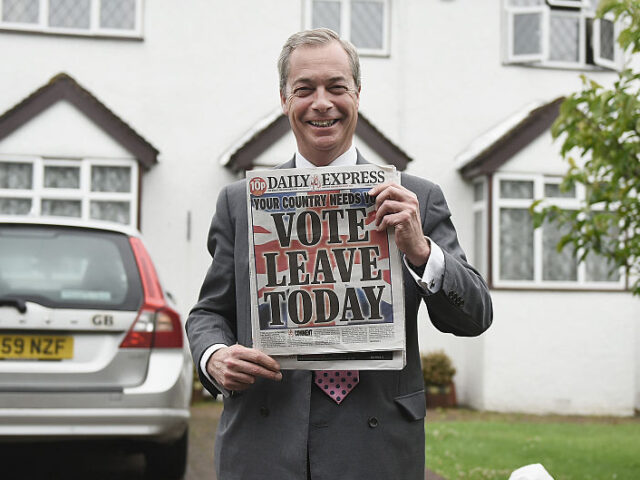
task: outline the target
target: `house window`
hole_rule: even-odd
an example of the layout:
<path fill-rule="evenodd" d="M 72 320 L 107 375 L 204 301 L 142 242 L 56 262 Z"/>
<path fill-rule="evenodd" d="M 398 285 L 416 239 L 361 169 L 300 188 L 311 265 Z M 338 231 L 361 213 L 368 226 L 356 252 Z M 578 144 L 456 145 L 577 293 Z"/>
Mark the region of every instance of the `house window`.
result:
<path fill-rule="evenodd" d="M 567 210 L 577 209 L 585 196 L 583 187 L 567 191 L 560 190 L 560 178 L 538 175 L 524 175 L 496 174 L 492 180 L 493 184 L 493 261 L 492 270 L 495 287 L 554 288 L 591 288 L 614 289 L 624 288 L 623 275 L 617 270 L 613 271 L 606 258 L 589 253 L 584 262 L 579 263 L 570 244 L 558 252 L 557 245 L 561 238 L 569 232 L 568 227 L 546 223 L 539 229 L 534 229 L 529 209 L 533 201 L 542 198 L 549 204 L 553 204 Z"/>
<path fill-rule="evenodd" d="M 137 225 L 137 204 L 138 166 L 134 160 L 109 161 L 88 159 L 80 161 L 74 160 L 35 158 L 17 160 L 3 157 L 0 161 L 0 215 L 26 215 L 48 217 L 70 217 L 86 220 L 109 221 L 132 226 Z"/>
<path fill-rule="evenodd" d="M 388 55 L 389 0 L 306 0 L 306 25 L 310 28 L 318 28 L 323 27 L 332 29 L 342 37 L 352 42 L 362 55 Z"/>
<path fill-rule="evenodd" d="M 140 38 L 142 34 L 142 0 L 0 0 L 0 28 L 11 30 L 33 31 L 63 34 L 98 36 L 110 36 Z"/>
<path fill-rule="evenodd" d="M 485 253 L 487 250 L 487 196 L 487 183 L 483 178 L 473 184 L 474 192 L 473 205 L 472 207 L 474 227 L 474 237 L 475 241 L 473 245 L 473 264 L 484 277 L 487 273 L 487 259 Z"/>
<path fill-rule="evenodd" d="M 599 0 L 503 0 L 504 36 L 504 61 L 507 63 L 566 68 L 586 68 L 596 66 L 612 69 L 619 69 L 622 64 L 622 52 L 615 42 L 618 33 L 616 24 L 610 19 L 593 19 Z"/>

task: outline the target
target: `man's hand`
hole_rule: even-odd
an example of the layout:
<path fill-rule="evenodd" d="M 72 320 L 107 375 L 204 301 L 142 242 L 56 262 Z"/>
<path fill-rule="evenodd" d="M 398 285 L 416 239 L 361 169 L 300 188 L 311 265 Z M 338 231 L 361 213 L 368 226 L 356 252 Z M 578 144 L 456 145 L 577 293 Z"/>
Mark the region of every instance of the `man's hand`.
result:
<path fill-rule="evenodd" d="M 240 345 L 233 346 L 220 348 L 210 357 L 207 363 L 207 371 L 220 385 L 228 390 L 240 391 L 249 388 L 255 381 L 257 376 L 278 381 L 283 380 L 279 365 L 273 358 L 258 350 Z"/>
<path fill-rule="evenodd" d="M 407 260 L 413 265 L 418 267 L 425 265 L 431 252 L 430 245 L 423 233 L 420 217 L 419 203 L 415 194 L 399 184 L 389 183 L 385 183 L 373 187 L 368 193 L 376 199 L 376 220 L 377 230 L 381 231 L 391 227 L 395 227 L 395 240 L 398 247 L 406 256 Z"/>

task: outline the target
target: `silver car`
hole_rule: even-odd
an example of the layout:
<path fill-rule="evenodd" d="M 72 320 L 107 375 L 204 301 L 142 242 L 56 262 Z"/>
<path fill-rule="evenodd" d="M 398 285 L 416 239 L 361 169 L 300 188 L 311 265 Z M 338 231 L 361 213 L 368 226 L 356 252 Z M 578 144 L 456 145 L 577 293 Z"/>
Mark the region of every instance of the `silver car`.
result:
<path fill-rule="evenodd" d="M 193 376 L 181 319 L 161 287 L 155 269 L 138 233 L 127 228 L 110 225 L 39 220 L 19 220 L 0 217 L 0 442 L 82 439 L 135 441 L 145 453 L 148 473 L 160 473 L 163 478 L 181 478 L 186 466 L 189 408 Z"/>

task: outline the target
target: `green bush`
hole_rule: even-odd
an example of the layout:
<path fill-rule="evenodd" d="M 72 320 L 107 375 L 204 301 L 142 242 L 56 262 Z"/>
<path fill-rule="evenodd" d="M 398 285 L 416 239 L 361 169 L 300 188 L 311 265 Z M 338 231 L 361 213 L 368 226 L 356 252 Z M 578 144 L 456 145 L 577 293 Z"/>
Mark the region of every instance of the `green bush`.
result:
<path fill-rule="evenodd" d="M 425 385 L 436 385 L 441 386 L 450 385 L 457 370 L 453 366 L 452 361 L 444 351 L 440 350 L 440 351 L 431 352 L 426 354 L 421 357 L 422 361 L 422 369 Z"/>

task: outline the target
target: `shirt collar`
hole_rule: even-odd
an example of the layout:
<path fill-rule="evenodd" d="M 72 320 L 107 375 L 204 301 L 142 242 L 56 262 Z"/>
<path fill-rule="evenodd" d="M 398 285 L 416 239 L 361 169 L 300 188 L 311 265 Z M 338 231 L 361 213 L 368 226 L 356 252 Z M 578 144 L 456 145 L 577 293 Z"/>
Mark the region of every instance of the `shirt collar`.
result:
<path fill-rule="evenodd" d="M 328 165 L 326 166 L 352 166 L 357 164 L 357 151 L 353 143 L 350 148 L 345 152 L 339 156 Z M 295 164 L 296 168 L 318 168 L 301 155 L 299 151 L 296 151 L 295 158 Z"/>

